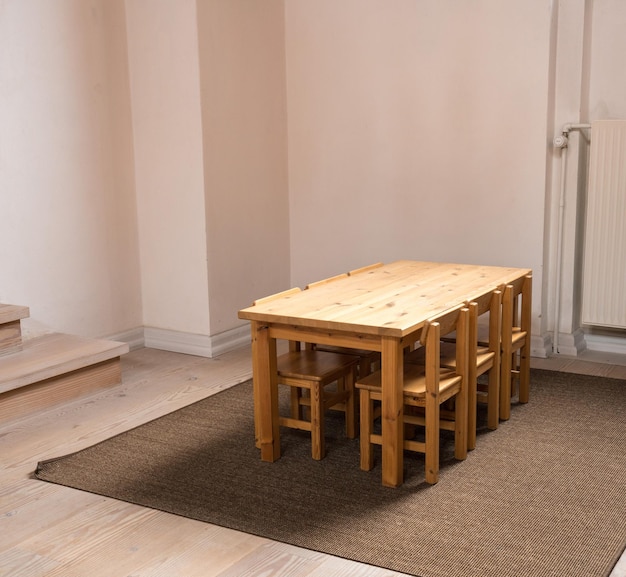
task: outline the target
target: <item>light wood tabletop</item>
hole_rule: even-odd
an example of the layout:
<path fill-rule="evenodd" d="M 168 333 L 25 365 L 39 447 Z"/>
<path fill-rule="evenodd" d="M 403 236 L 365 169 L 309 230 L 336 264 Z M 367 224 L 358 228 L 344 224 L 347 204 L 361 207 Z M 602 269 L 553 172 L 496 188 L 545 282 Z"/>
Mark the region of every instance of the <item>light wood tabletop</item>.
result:
<path fill-rule="evenodd" d="M 339 277 L 329 282 L 240 310 L 239 318 L 251 321 L 254 384 L 255 388 L 255 413 L 258 419 L 258 443 L 263 461 L 273 461 L 280 457 L 276 368 L 276 339 L 281 339 L 351 347 L 381 352 L 381 364 L 383 387 L 383 418 L 382 481 L 385 486 L 399 486 L 403 480 L 403 435 L 402 400 L 403 348 L 416 340 L 416 336 L 429 318 L 532 273 L 529 269 L 505 267 L 402 260 L 371 268 L 363 272 Z"/>

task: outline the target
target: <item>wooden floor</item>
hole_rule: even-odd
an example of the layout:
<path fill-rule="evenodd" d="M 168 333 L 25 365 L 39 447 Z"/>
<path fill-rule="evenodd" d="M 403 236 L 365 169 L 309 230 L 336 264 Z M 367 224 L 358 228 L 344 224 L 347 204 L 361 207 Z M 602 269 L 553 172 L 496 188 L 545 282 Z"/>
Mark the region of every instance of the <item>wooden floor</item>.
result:
<path fill-rule="evenodd" d="M 5 577 L 236 577 L 265 575 L 299 577 L 387 577 L 400 574 L 293 547 L 219 527 L 34 480 L 31 475 L 38 461 L 81 449 L 247 379 L 251 373 L 249 350 L 244 348 L 215 359 L 209 359 L 149 349 L 133 351 L 122 358 L 123 384 L 81 399 L 0 426 L 0 576 Z M 592 354 L 580 359 L 533 359 L 533 366 L 626 378 L 626 360 L 622 357 Z M 624 556 L 611 577 L 626 577 L 626 560 Z"/>

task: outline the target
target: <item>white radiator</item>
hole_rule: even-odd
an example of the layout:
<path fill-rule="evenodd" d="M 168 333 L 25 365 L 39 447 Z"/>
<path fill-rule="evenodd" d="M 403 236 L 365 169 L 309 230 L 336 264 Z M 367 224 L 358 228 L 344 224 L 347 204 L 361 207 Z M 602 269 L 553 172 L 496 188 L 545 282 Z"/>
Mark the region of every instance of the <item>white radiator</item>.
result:
<path fill-rule="evenodd" d="M 621 328 L 626 328 L 626 120 L 605 120 L 592 123 L 584 253 L 582 306 L 582 323 L 588 325 Z"/>

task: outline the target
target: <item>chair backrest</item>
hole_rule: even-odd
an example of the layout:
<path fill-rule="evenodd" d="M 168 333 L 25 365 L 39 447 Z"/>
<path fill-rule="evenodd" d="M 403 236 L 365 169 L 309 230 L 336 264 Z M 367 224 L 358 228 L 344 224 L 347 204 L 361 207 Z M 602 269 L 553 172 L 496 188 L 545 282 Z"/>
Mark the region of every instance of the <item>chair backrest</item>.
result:
<path fill-rule="evenodd" d="M 488 334 L 485 340 L 488 344 L 488 348 L 493 351 L 498 351 L 501 332 L 502 312 L 502 292 L 499 288 L 473 299 L 469 305 L 473 302 L 476 308 L 475 314 L 470 314 L 470 320 L 469 337 L 471 342 L 479 340 L 478 333 L 478 327 L 479 317 L 488 314 Z"/>
<path fill-rule="evenodd" d="M 511 337 L 512 330 L 517 329 L 528 334 L 530 334 L 531 322 L 532 274 L 529 274 L 508 284 L 504 289 L 502 297 L 502 335 L 503 341 Z"/>
<path fill-rule="evenodd" d="M 317 287 L 339 280 L 348 276 L 348 273 L 343 273 L 322 280 L 313 282 L 308 284 L 305 288 L 305 290 L 311 289 Z"/>
<path fill-rule="evenodd" d="M 467 387 L 468 370 L 469 332 L 469 321 L 470 309 L 464 305 L 460 305 L 430 319 L 426 323 L 420 336 L 420 341 L 425 348 L 426 384 L 427 393 L 438 397 L 439 391 L 440 344 L 441 336 L 454 332 L 456 336 L 456 373 L 462 376 L 463 387 Z"/>
<path fill-rule="evenodd" d="M 366 266 L 351 270 L 348 273 L 349 276 L 352 276 L 356 274 L 365 273 L 383 266 L 383 262 L 379 262 L 370 265 L 366 265 Z"/>

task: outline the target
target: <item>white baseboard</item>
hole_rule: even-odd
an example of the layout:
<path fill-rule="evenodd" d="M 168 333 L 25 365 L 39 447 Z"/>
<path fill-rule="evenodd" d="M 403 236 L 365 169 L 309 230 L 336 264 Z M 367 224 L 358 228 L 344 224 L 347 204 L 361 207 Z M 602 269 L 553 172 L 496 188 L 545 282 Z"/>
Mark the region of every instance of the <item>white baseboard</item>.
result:
<path fill-rule="evenodd" d="M 579 356 L 586 350 L 607 353 L 613 353 L 626 355 L 626 334 L 623 336 L 615 334 L 597 334 L 586 332 L 582 329 L 578 329 L 571 334 L 565 333 L 559 333 L 558 351 L 553 350 L 553 337 L 552 333 L 544 335 L 543 342 L 541 338 L 533 336 L 532 341 L 532 345 L 531 356 L 545 358 L 541 351 L 546 351 L 546 356 L 561 355 L 571 357 L 575 357 Z"/>
<path fill-rule="evenodd" d="M 558 350 L 552 350 L 552 354 L 556 354 L 568 356 L 577 356 L 587 348 L 584 332 L 580 329 L 576 329 L 573 333 L 559 333 Z"/>
<path fill-rule="evenodd" d="M 248 324 L 235 328 L 216 335 L 201 335 L 151 327 L 140 327 L 104 337 L 111 340 L 129 343 L 130 350 L 136 350 L 144 347 L 212 358 L 241 347 L 250 345 L 250 329 Z"/>
<path fill-rule="evenodd" d="M 246 346 L 250 346 L 251 342 L 251 335 L 249 322 L 244 325 L 218 334 L 211 336 L 212 352 L 212 356 L 215 357 L 230 351 Z"/>
<path fill-rule="evenodd" d="M 250 329 L 247 324 L 215 335 L 200 335 L 150 327 L 143 327 L 144 347 L 211 358 L 216 357 L 227 352 L 250 344 Z"/>
<path fill-rule="evenodd" d="M 549 335 L 544 335 L 543 337 L 536 335 L 532 335 L 531 340 L 531 349 L 530 353 L 531 357 L 540 358 L 546 358 L 551 355 L 552 347 L 552 343 L 551 339 Z"/>
<path fill-rule="evenodd" d="M 211 344 L 209 335 L 201 335 L 151 327 L 144 327 L 144 335 L 145 347 L 211 358 Z"/>
<path fill-rule="evenodd" d="M 130 350 L 134 350 L 142 348 L 145 346 L 144 331 L 144 327 L 137 327 L 137 328 L 107 336 L 106 339 L 115 341 L 126 342 L 129 346 Z"/>

